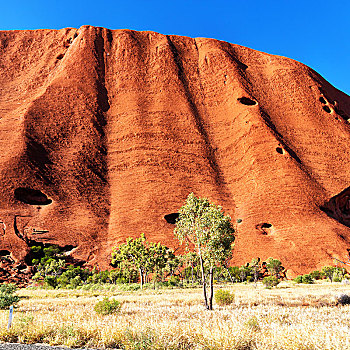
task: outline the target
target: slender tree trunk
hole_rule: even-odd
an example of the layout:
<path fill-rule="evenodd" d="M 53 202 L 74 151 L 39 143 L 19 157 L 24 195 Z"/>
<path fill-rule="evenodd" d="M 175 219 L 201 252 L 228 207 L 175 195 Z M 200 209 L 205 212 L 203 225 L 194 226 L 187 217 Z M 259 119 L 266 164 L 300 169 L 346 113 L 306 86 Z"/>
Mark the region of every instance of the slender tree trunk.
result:
<path fill-rule="evenodd" d="M 213 266 L 211 266 L 210 269 L 210 274 L 209 272 L 210 280 L 210 291 L 209 304 L 209 308 L 207 309 L 212 310 L 213 310 L 213 305 L 212 307 L 213 301 Z"/>
<path fill-rule="evenodd" d="M 205 276 L 204 265 L 203 260 L 201 254 L 200 255 L 200 262 L 202 274 L 202 278 L 203 292 L 205 304 L 206 309 L 209 309 L 207 296 L 206 289 L 206 280 Z"/>
<path fill-rule="evenodd" d="M 144 277 L 142 269 L 139 269 L 140 277 L 140 288 L 142 291 L 144 282 Z"/>
<path fill-rule="evenodd" d="M 193 265 L 191 262 L 191 284 L 193 288 L 194 280 L 194 276 Z"/>
<path fill-rule="evenodd" d="M 229 275 L 231 282 L 232 283 L 234 283 L 234 281 L 230 272 L 229 267 L 225 266 L 226 269 Z"/>

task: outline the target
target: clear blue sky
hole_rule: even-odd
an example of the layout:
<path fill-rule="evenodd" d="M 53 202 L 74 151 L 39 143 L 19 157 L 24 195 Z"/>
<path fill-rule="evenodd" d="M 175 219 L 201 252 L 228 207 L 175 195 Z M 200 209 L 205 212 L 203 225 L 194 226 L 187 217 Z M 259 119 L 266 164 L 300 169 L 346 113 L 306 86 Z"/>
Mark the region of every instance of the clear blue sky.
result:
<path fill-rule="evenodd" d="M 73 27 L 78 28 L 83 25 L 92 25 L 115 29 L 151 30 L 165 34 L 173 34 L 194 37 L 208 37 L 226 41 L 269 53 L 286 56 L 302 62 L 313 68 L 338 89 L 350 94 L 350 0 L 331 1 L 319 0 L 230 0 L 202 1 L 180 0 L 176 1 L 166 0 L 161 1 L 143 0 L 84 0 L 63 1 L 53 0 L 41 1 L 3 0 L 0 9 L 0 30 L 49 28 L 54 29 Z"/>

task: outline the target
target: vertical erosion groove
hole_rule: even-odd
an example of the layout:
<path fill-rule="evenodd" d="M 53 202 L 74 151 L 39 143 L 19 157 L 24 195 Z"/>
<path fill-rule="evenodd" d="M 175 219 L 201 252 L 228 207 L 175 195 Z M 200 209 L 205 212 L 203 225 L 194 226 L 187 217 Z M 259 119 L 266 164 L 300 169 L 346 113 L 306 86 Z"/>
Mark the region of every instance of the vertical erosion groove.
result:
<path fill-rule="evenodd" d="M 107 142 L 107 136 L 105 130 L 107 123 L 107 119 L 106 114 L 110 107 L 106 85 L 106 73 L 105 50 L 105 39 L 109 44 L 111 40 L 111 33 L 104 33 L 102 28 L 96 28 L 96 34 L 94 40 L 94 46 L 97 63 L 96 68 L 97 77 L 96 81 L 97 89 L 97 105 L 96 118 L 94 121 L 94 126 L 99 135 L 99 141 L 98 156 L 100 160 L 98 167 L 93 164 L 89 165 L 90 170 L 94 172 L 105 186 L 107 186 L 108 178 Z M 110 199 L 107 200 L 108 217 L 110 213 Z"/>
<path fill-rule="evenodd" d="M 190 109 L 195 120 L 196 126 L 205 144 L 206 148 L 206 157 L 212 170 L 214 174 L 214 178 L 216 187 L 221 189 L 218 193 L 223 192 L 222 188 L 225 188 L 224 192 L 226 196 L 231 197 L 230 193 L 226 188 L 225 181 L 222 173 L 217 161 L 216 157 L 215 152 L 211 144 L 209 136 L 205 128 L 203 119 L 199 110 L 196 104 L 195 99 L 191 90 L 189 82 L 179 53 L 175 45 L 167 34 L 166 38 L 172 54 L 175 65 L 176 63 L 178 77 L 184 89 L 185 95 L 187 99 Z M 198 79 L 200 82 L 199 71 L 199 67 L 197 62 L 197 69 Z M 198 48 L 194 38 L 195 47 L 198 53 Z M 201 91 L 202 89 L 201 85 L 200 87 Z"/>

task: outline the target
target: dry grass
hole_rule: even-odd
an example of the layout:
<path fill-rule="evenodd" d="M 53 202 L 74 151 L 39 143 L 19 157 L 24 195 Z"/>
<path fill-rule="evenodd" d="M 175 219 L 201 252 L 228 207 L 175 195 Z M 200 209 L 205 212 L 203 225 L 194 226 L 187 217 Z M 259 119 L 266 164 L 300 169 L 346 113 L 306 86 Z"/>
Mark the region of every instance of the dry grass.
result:
<path fill-rule="evenodd" d="M 267 290 L 260 285 L 256 288 L 252 285 L 236 285 L 224 287 L 236 295 L 234 304 L 222 307 L 215 305 L 213 311 L 204 311 L 201 289 L 179 289 L 154 291 L 146 290 L 141 292 L 62 290 L 32 290 L 24 289 L 18 292 L 23 298 L 14 314 L 13 328 L 6 332 L 8 312 L 0 311 L 0 340 L 5 341 L 29 343 L 45 343 L 53 345 L 66 345 L 72 347 L 83 347 L 137 349 L 242 349 L 350 349 L 350 306 L 336 306 L 334 296 L 341 293 L 350 293 L 350 287 L 340 284 L 297 285 L 285 283 L 277 289 Z M 124 302 L 118 315 L 98 316 L 93 309 L 96 302 L 105 296 Z"/>

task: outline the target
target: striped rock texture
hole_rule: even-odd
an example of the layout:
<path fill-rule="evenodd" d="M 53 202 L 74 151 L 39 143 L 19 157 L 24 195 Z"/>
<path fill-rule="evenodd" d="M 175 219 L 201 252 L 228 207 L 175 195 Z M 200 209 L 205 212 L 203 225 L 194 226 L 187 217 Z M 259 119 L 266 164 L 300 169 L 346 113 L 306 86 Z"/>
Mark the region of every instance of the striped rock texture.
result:
<path fill-rule="evenodd" d="M 312 69 L 296 61 L 213 39 L 168 36 L 155 33 L 108 29 L 84 26 L 78 29 L 19 31 L 1 31 L 0 37 L 0 251 L 3 275 L 9 278 L 30 272 L 29 246 L 39 243 L 60 245 L 73 259 L 103 268 L 109 267 L 111 249 L 129 236 L 136 237 L 143 231 L 148 239 L 177 247 L 173 233 L 174 225 L 164 219 L 165 215 L 176 213 L 190 192 L 219 204 L 231 215 L 236 227 L 236 240 L 232 264 L 242 264 L 254 257 L 281 259 L 290 276 L 331 264 L 334 258 L 348 262 L 350 242 L 350 97 L 332 86 Z"/>

